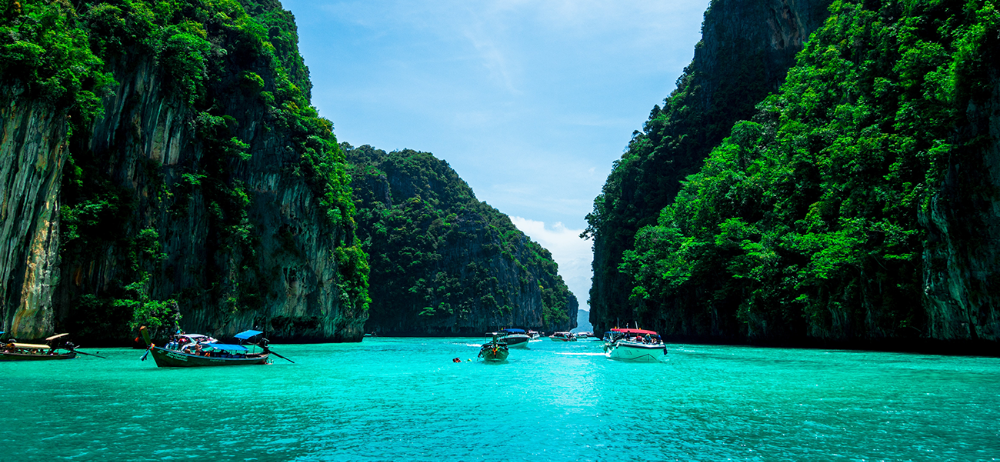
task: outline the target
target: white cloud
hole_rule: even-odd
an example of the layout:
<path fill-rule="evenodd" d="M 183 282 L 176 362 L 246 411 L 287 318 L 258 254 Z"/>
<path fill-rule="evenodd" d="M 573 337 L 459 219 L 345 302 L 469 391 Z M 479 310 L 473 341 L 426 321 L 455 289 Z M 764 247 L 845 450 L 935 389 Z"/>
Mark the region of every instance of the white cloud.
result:
<path fill-rule="evenodd" d="M 559 266 L 559 272 L 570 289 L 578 299 L 582 308 L 586 308 L 586 303 L 588 299 L 592 273 L 591 263 L 593 257 L 591 243 L 579 237 L 583 230 L 570 229 L 558 222 L 548 228 L 544 222 L 513 216 L 511 220 L 516 227 L 552 253 L 554 259 Z"/>

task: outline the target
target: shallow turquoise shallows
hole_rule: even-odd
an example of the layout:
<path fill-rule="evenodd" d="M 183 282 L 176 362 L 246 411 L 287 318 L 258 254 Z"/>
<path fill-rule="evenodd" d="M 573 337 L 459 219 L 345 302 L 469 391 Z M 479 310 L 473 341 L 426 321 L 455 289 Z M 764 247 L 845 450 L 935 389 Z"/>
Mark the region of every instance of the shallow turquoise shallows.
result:
<path fill-rule="evenodd" d="M 138 360 L 141 351 L 121 349 L 102 350 L 109 360 L 85 357 L 67 361 L 1 364 L 0 461 L 63 459 L 83 460 L 485 460 L 489 461 L 550 460 L 1000 460 L 1000 359 L 884 353 L 712 346 L 672 345 L 662 363 L 629 364 L 605 359 L 598 341 L 559 343 L 545 339 L 530 344 L 530 350 L 512 349 L 507 363 L 487 364 L 476 361 L 477 339 L 373 339 L 358 344 L 280 345 L 274 349 L 298 362 L 230 368 L 166 369 Z"/>

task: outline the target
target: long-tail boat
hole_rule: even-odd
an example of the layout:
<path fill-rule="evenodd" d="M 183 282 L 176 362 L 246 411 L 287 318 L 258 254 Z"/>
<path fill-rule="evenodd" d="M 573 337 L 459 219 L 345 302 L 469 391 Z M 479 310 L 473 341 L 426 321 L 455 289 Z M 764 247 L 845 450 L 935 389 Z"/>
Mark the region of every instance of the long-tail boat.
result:
<path fill-rule="evenodd" d="M 498 335 L 494 334 L 491 341 L 482 345 L 478 356 L 489 362 L 501 362 L 506 360 L 509 354 L 508 346 L 502 339 L 498 339 Z"/>
<path fill-rule="evenodd" d="M 75 349 L 75 345 L 71 342 L 67 341 L 68 334 L 63 333 L 46 338 L 46 344 L 37 344 L 21 343 L 13 341 L 8 341 L 0 343 L 0 361 L 38 361 L 51 360 L 72 359 L 76 357 L 78 352 Z M 5 332 L 0 332 L 1 336 Z"/>
<path fill-rule="evenodd" d="M 146 355 L 152 355 L 157 367 L 194 367 L 251 365 L 270 364 L 270 354 L 288 360 L 269 349 L 267 340 L 262 338 L 256 343 L 250 343 L 254 348 L 254 352 L 241 344 L 232 344 L 192 342 L 184 343 L 173 341 L 164 346 L 156 346 L 150 339 L 150 334 L 144 325 L 140 330 L 142 336 L 148 346 L 146 352 L 141 359 L 145 361 Z M 247 340 L 263 333 L 253 330 L 238 333 L 235 337 L 242 340 Z M 184 334 L 183 337 L 196 339 L 204 337 L 196 334 Z M 260 347 L 261 351 L 257 352 L 256 347 Z"/>

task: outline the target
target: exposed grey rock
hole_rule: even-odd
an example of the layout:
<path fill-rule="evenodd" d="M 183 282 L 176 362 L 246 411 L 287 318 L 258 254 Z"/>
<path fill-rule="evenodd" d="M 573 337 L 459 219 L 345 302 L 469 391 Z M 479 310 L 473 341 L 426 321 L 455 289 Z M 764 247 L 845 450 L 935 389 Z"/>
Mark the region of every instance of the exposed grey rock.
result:
<path fill-rule="evenodd" d="M 25 101 L 13 95 L 0 108 L 0 248 L 0 300 L 3 304 L 2 330 L 27 338 L 37 338 L 51 333 L 54 314 L 52 307 L 51 294 L 58 278 L 59 206 L 58 196 L 61 173 L 68 154 L 66 114 L 40 102 Z"/>

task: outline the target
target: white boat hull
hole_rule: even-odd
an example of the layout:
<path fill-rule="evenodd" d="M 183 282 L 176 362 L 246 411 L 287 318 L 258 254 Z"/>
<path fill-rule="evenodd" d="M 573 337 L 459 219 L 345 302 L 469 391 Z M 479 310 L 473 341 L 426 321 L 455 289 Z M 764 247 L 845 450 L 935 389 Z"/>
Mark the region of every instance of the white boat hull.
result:
<path fill-rule="evenodd" d="M 507 343 L 508 347 L 513 348 L 527 348 L 530 337 L 525 334 L 512 334 L 504 337 L 503 340 Z"/>
<path fill-rule="evenodd" d="M 606 350 L 606 356 L 611 359 L 635 362 L 658 362 L 665 354 L 665 346 L 661 344 L 646 344 L 620 341 L 615 344 L 608 346 Z"/>

